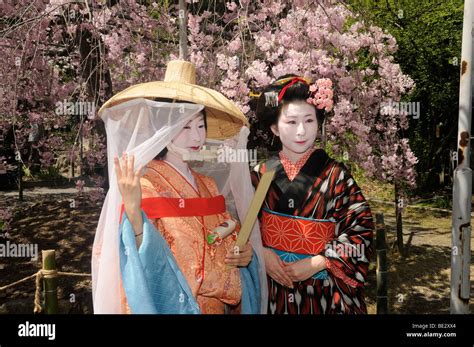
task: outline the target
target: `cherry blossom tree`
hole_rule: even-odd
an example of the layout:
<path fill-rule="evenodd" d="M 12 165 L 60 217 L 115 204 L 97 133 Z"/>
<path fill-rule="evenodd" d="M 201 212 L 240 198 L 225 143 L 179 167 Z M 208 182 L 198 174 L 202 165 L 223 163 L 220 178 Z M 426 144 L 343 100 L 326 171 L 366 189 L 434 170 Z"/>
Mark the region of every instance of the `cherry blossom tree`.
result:
<path fill-rule="evenodd" d="M 76 163 L 80 155 L 80 173 L 94 173 L 97 166 L 106 166 L 105 132 L 101 121 L 96 118 L 99 107 L 114 93 L 133 84 L 162 78 L 169 52 L 176 46 L 174 21 L 168 8 L 160 7 L 155 3 L 147 7 L 133 2 L 81 2 L 62 0 L 46 1 L 3 1 L 0 5 L 0 16 L 4 19 L 0 25 L 0 45 L 4 59 L 0 68 L 0 138 L 3 142 L 1 157 L 5 160 L 16 160 L 20 167 L 20 183 L 22 174 L 28 175 L 52 167 L 63 152 L 71 163 Z"/>
<path fill-rule="evenodd" d="M 257 92 L 273 80 L 285 74 L 292 73 L 313 79 L 330 78 L 334 85 L 334 110 L 327 115 L 326 126 L 328 145 L 333 152 L 358 165 L 369 176 L 396 183 L 414 185 L 416 158 L 410 148 L 408 139 L 400 136 L 400 129 L 407 129 L 409 114 L 395 105 L 415 86 L 411 78 L 403 73 L 392 57 L 398 48 L 395 39 L 379 27 L 367 25 L 341 3 L 334 1 L 270 1 L 252 2 L 243 0 L 238 3 L 228 2 L 223 16 L 218 18 L 217 14 L 206 10 L 189 16 L 188 22 L 191 59 L 199 69 L 202 83 L 216 88 L 236 102 L 253 123 L 257 122 L 251 106 L 250 92 Z M 256 145 L 263 146 L 271 137 L 261 131 L 255 133 Z"/>
<path fill-rule="evenodd" d="M 366 24 L 342 3 L 336 1 L 276 0 L 227 2 L 188 0 L 188 57 L 197 67 L 200 84 L 217 89 L 234 101 L 255 125 L 251 93 L 261 91 L 264 86 L 283 74 L 293 73 L 314 79 L 327 78 L 332 81 L 334 92 L 334 106 L 328 113 L 325 126 L 327 146 L 333 153 L 359 166 L 369 176 L 402 184 L 415 184 L 415 159 L 407 139 L 402 137 L 400 130 L 408 127 L 408 113 L 386 104 L 396 105 L 415 85 L 392 59 L 398 45 L 393 37 L 378 27 Z M 64 0 L 38 1 L 22 1 L 5 0 L 0 5 L 0 44 L 3 60 L 0 70 L 0 138 L 3 142 L 1 157 L 15 157 L 26 175 L 55 165 L 60 155 L 65 152 L 70 163 L 79 164 L 83 173 L 96 174 L 95 168 L 106 164 L 105 135 L 102 122 L 97 119 L 97 111 L 109 97 L 135 83 L 163 79 L 167 61 L 177 58 L 179 37 L 179 10 L 177 2 L 113 1 L 80 2 Z M 253 132 L 255 144 L 263 147 L 269 136 L 262 132 Z M 75 106 L 85 104 L 85 111 Z"/>

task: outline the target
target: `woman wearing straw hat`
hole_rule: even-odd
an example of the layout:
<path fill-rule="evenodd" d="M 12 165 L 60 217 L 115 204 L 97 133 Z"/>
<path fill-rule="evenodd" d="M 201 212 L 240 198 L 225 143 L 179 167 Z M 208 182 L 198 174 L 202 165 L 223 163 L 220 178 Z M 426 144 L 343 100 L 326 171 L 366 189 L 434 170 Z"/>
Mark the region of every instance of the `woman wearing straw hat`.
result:
<path fill-rule="evenodd" d="M 227 312 L 258 313 L 265 309 L 261 304 L 263 258 L 260 235 L 252 235 L 250 244 L 240 248 L 233 247 L 239 228 L 239 218 L 230 214 L 226 206 L 229 200 L 221 195 L 214 179 L 190 168 L 186 159 L 200 150 L 208 137 L 216 142 L 233 137 L 246 138 L 246 118 L 231 102 L 218 92 L 196 85 L 194 64 L 183 61 L 171 61 L 168 65 L 164 81 L 147 83 L 130 87 L 109 100 L 99 112 L 107 127 L 110 189 L 103 207 L 94 243 L 93 258 L 93 289 L 94 309 L 96 313 L 222 313 Z M 249 175 L 246 184 L 236 189 L 232 175 L 218 174 L 232 189 L 227 189 L 227 196 L 235 200 L 239 216 L 245 216 L 245 204 L 252 192 Z M 239 163 L 241 169 L 249 164 Z"/>

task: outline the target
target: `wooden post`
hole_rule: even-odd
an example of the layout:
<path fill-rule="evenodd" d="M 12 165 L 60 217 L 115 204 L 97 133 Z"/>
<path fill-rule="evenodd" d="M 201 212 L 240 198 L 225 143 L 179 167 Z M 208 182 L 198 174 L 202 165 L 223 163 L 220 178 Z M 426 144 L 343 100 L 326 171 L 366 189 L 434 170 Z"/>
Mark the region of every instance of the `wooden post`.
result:
<path fill-rule="evenodd" d="M 399 252 L 402 257 L 405 257 L 406 255 L 404 247 L 403 235 L 402 212 L 404 207 L 404 203 L 403 199 L 400 194 L 399 187 L 397 183 L 395 183 L 395 199 L 396 207 L 395 205 L 396 211 L 396 224 L 397 244 Z"/>
<path fill-rule="evenodd" d="M 84 169 L 83 150 L 83 119 L 81 114 L 80 129 L 80 151 L 80 176 L 82 177 L 84 174 Z"/>
<path fill-rule="evenodd" d="M 70 161 L 71 167 L 71 179 L 74 179 L 75 171 L 75 169 L 74 160 L 71 160 L 71 163 Z M 70 155 L 70 158 L 72 159 L 72 155 Z"/>
<path fill-rule="evenodd" d="M 377 287 L 377 293 L 376 304 L 377 314 L 388 314 L 388 300 L 387 293 L 388 289 L 387 278 L 387 258 L 386 235 L 386 231 L 384 223 L 384 218 L 383 213 L 376 213 L 376 243 L 377 265 L 376 275 Z"/>
<path fill-rule="evenodd" d="M 57 278 L 55 274 L 53 276 L 47 273 L 43 275 L 44 301 L 44 312 L 47 314 L 57 314 L 58 310 L 57 291 Z M 43 269 L 47 272 L 52 270 L 56 272 L 55 251 L 53 250 L 43 250 L 42 253 L 43 265 Z"/>

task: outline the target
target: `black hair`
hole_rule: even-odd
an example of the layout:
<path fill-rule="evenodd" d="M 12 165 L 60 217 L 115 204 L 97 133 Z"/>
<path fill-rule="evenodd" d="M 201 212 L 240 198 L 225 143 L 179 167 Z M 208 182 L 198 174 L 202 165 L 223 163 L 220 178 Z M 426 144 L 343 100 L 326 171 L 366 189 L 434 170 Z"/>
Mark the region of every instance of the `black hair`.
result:
<path fill-rule="evenodd" d="M 154 101 L 165 102 L 171 103 L 175 102 L 184 103 L 195 104 L 195 103 L 187 101 L 174 101 L 173 99 L 165 98 L 153 98 Z M 166 147 L 153 159 L 158 160 L 163 160 L 166 155 L 168 151 Z M 205 108 L 203 108 L 201 112 L 203 114 L 203 118 L 206 131 L 207 131 L 207 117 Z"/>
<path fill-rule="evenodd" d="M 302 81 L 298 81 L 286 89 L 286 90 L 282 99 L 277 106 L 274 106 L 270 103 L 266 102 L 266 98 L 265 93 L 274 92 L 278 95 L 285 86 L 286 85 L 291 82 L 291 78 L 286 84 L 278 84 L 279 81 L 286 78 L 299 76 L 293 74 L 287 74 L 278 78 L 277 80 L 265 87 L 257 101 L 256 108 L 256 113 L 257 123 L 252 125 L 252 130 L 251 134 L 255 135 L 257 129 L 269 138 L 273 139 L 273 144 L 265 145 L 269 151 L 278 151 L 282 149 L 282 145 L 280 139 L 271 132 L 271 126 L 277 124 L 284 104 L 296 101 L 306 101 L 310 94 L 309 85 Z M 323 111 L 318 109 L 313 105 L 315 109 L 318 125 L 321 130 L 325 115 Z"/>

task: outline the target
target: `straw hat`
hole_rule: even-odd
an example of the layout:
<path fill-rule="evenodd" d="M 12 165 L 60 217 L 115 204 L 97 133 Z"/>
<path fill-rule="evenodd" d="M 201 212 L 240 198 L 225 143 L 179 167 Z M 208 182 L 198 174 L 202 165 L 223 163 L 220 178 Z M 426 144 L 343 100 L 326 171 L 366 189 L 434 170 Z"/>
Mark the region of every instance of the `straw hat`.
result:
<path fill-rule="evenodd" d="M 105 109 L 132 99 L 141 98 L 168 98 L 178 101 L 186 101 L 204 105 L 207 117 L 207 137 L 214 139 L 226 139 L 238 133 L 243 125 L 248 126 L 248 122 L 245 116 L 236 105 L 219 92 L 211 89 L 196 85 L 196 70 L 194 64 L 181 60 L 173 60 L 168 63 L 164 81 L 157 81 L 139 84 L 131 86 L 115 95 L 104 104 L 99 111 L 99 117 Z"/>

